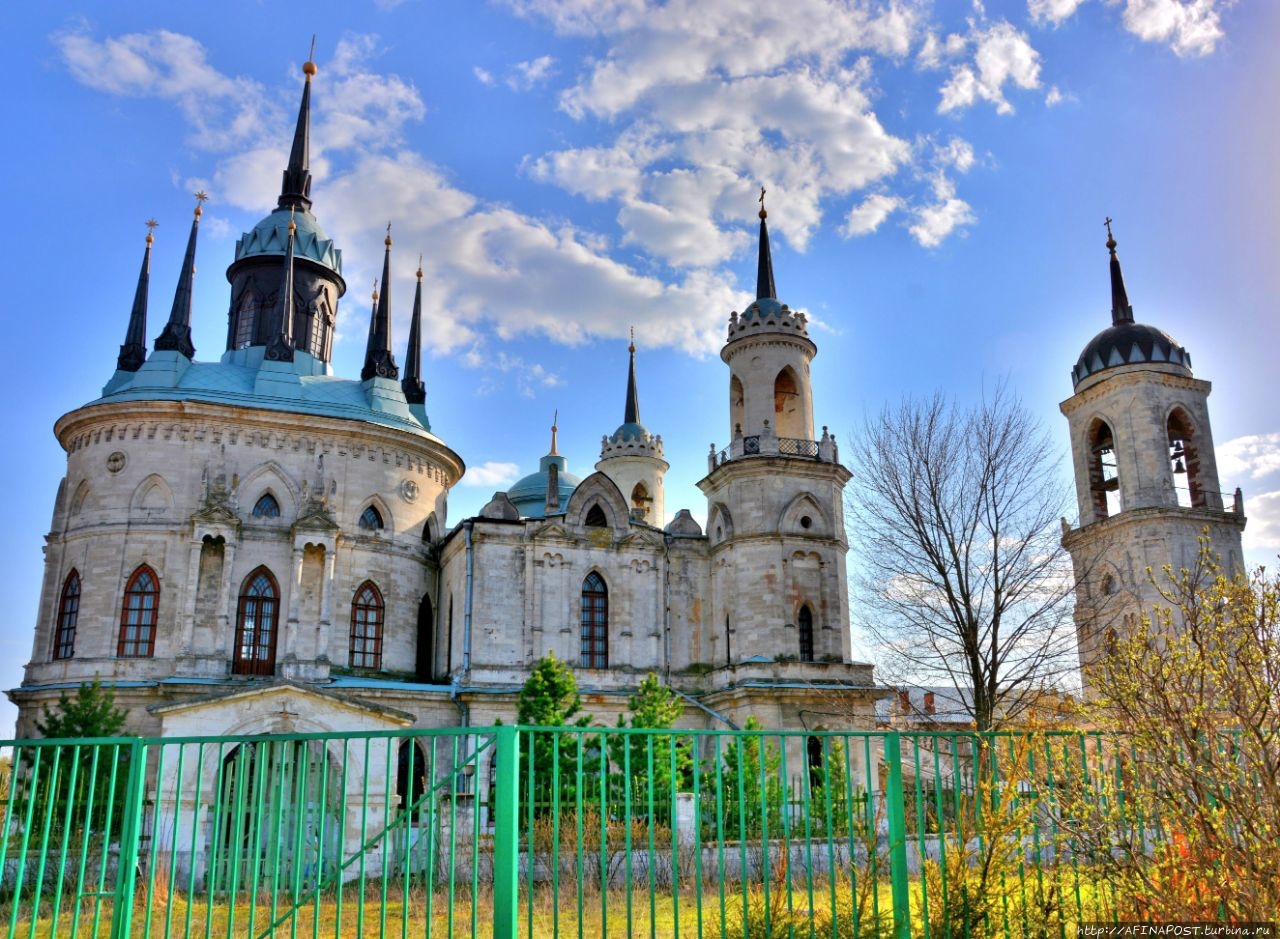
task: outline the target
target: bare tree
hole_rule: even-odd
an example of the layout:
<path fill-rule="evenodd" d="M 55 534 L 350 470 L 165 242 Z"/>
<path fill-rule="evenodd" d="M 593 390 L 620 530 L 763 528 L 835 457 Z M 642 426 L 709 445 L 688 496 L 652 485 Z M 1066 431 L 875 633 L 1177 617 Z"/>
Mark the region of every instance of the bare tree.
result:
<path fill-rule="evenodd" d="M 869 419 L 853 446 L 854 491 L 849 511 L 850 532 L 857 549 L 854 578 L 863 626 L 881 646 L 882 664 L 891 675 L 922 684 L 945 683 L 955 688 L 980 731 L 990 729 L 1032 706 L 1074 666 L 1074 640 L 1069 623 L 1073 580 L 1059 537 L 1066 495 L 1046 432 L 1003 383 L 969 411 L 938 394 L 926 400 L 907 399 Z"/>

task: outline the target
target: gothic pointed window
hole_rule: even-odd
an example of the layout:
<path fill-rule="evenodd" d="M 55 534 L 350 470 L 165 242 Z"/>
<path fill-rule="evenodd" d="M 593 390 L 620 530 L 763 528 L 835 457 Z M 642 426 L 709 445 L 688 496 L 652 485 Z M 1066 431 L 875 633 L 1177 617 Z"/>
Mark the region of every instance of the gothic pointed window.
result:
<path fill-rule="evenodd" d="M 608 599 L 607 586 L 599 574 L 593 571 L 584 579 L 581 596 L 581 650 L 580 665 L 585 668 L 601 669 L 608 668 Z"/>
<path fill-rule="evenodd" d="M 234 674 L 269 676 L 274 673 L 278 627 L 279 593 L 275 579 L 267 568 L 259 567 L 250 574 L 243 583 L 237 610 L 237 622 L 232 670 Z"/>
<path fill-rule="evenodd" d="M 377 587 L 371 581 L 366 581 L 357 589 L 352 605 L 350 639 L 350 665 L 354 668 L 378 669 L 381 664 L 384 611 L 383 599 Z"/>
<path fill-rule="evenodd" d="M 1167 425 L 1170 464 L 1174 482 L 1174 488 L 1179 504 L 1185 507 L 1205 507 L 1205 495 L 1201 478 L 1201 460 L 1191 420 L 1182 408 L 1175 408 L 1168 418 Z"/>
<path fill-rule="evenodd" d="M 814 644 L 813 615 L 807 604 L 800 608 L 798 616 L 799 660 L 803 662 L 814 662 Z"/>
<path fill-rule="evenodd" d="M 587 527 L 607 527 L 608 523 L 607 518 L 599 503 L 593 503 L 585 517 L 584 522 Z"/>
<path fill-rule="evenodd" d="M 77 571 L 73 569 L 66 578 L 60 599 L 53 653 L 54 660 L 71 658 L 74 654 L 74 647 L 81 593 L 81 582 Z"/>
<path fill-rule="evenodd" d="M 150 566 L 142 565 L 134 571 L 126 586 L 121 615 L 121 624 L 116 655 L 122 657 L 151 657 L 154 652 L 160 590 L 158 578 Z"/>
<path fill-rule="evenodd" d="M 775 427 L 776 433 L 782 437 L 800 438 L 804 436 L 799 413 L 800 395 L 795 374 L 788 366 L 778 373 L 774 381 Z"/>
<path fill-rule="evenodd" d="M 246 288 L 241 295 L 237 309 L 235 331 L 232 345 L 232 349 L 241 349 L 252 345 L 257 325 L 260 303 L 257 293 L 251 288 Z"/>
<path fill-rule="evenodd" d="M 1089 484 L 1092 500 L 1095 521 L 1100 521 L 1123 509 L 1119 497 L 1120 486 L 1117 465 L 1114 436 L 1108 424 L 1100 419 L 1093 422 L 1087 435 Z"/>
<path fill-rule="evenodd" d="M 383 518 L 375 506 L 371 505 L 364 510 L 359 518 L 358 523 L 360 528 L 370 531 L 375 531 L 380 530 L 384 527 Z"/>
<path fill-rule="evenodd" d="M 278 518 L 280 515 L 280 507 L 278 502 L 274 496 L 269 492 L 262 495 L 256 502 L 252 511 L 252 516 L 260 518 Z"/>

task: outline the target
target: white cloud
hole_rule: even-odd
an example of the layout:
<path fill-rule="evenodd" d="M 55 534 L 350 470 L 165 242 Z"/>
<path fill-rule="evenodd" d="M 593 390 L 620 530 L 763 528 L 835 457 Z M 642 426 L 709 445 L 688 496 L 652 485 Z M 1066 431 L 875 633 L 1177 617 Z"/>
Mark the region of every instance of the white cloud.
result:
<path fill-rule="evenodd" d="M 933 178 L 934 201 L 914 210 L 916 223 L 909 227 L 909 231 L 919 244 L 928 248 L 936 247 L 957 230 L 976 221 L 976 217 L 968 203 L 956 197 L 954 185 L 939 169 Z"/>
<path fill-rule="evenodd" d="M 473 73 L 479 82 L 486 86 L 491 86 L 495 85 L 496 81 L 492 73 L 481 67 L 477 66 L 473 68 Z"/>
<path fill-rule="evenodd" d="M 1272 555 L 1280 552 L 1280 491 L 1271 491 L 1247 497 L 1246 510 L 1248 525 L 1243 534 L 1243 545 L 1247 553 L 1265 556 L 1261 559 L 1255 556 L 1254 561 L 1264 561 L 1266 555 Z M 1273 569 L 1276 561 L 1272 558 L 1270 562 Z"/>
<path fill-rule="evenodd" d="M 555 59 L 549 55 L 543 55 L 533 60 L 520 62 L 513 67 L 512 74 L 507 80 L 507 85 L 514 90 L 523 91 L 545 83 L 551 78 L 554 73 Z"/>
<path fill-rule="evenodd" d="M 965 109 L 981 99 L 992 103 L 999 114 L 1013 114 L 1014 108 L 1004 95 L 1005 85 L 1011 83 L 1019 88 L 1032 89 L 1039 87 L 1039 53 L 1032 47 L 1026 34 L 1018 30 L 1005 20 L 985 30 L 974 28 L 973 35 L 975 48 L 973 62 L 953 66 L 950 77 L 941 90 L 941 101 L 937 110 L 942 113 Z"/>
<path fill-rule="evenodd" d="M 477 466 L 468 466 L 462 478 L 459 482 L 459 486 L 508 488 L 521 477 L 518 464 L 509 462 L 488 461 Z"/>
<path fill-rule="evenodd" d="M 1181 56 L 1203 56 L 1212 53 L 1224 35 L 1221 27 L 1218 0 L 1126 0 L 1123 17 L 1125 29 L 1147 42 L 1168 42 L 1175 53 Z"/>
<path fill-rule="evenodd" d="M 1045 103 L 1047 107 L 1053 107 L 1065 102 L 1075 100 L 1074 96 L 1063 92 L 1057 85 L 1052 85 L 1046 94 Z"/>
<path fill-rule="evenodd" d="M 1028 11 L 1033 21 L 1039 24 L 1059 24 L 1073 15 L 1078 7 L 1082 5 L 1085 0 L 1028 0 Z"/>
<path fill-rule="evenodd" d="M 1242 477 L 1255 480 L 1280 470 L 1280 433 L 1268 433 L 1235 438 L 1218 447 L 1216 451 L 1220 479 L 1228 485 Z"/>
<path fill-rule="evenodd" d="M 848 214 L 841 232 L 845 237 L 855 237 L 874 233 L 888 217 L 902 206 L 903 200 L 895 196 L 878 193 L 869 196 L 859 204 L 854 206 Z"/>
<path fill-rule="evenodd" d="M 252 80 L 225 76 L 210 65 L 204 47 L 192 37 L 164 30 L 134 33 L 98 41 L 83 31 L 64 32 L 53 38 L 72 77 L 85 85 L 112 94 L 131 97 L 152 97 L 172 101 L 179 107 L 192 130 L 188 142 L 201 149 L 226 150 L 257 136 L 262 126 L 279 126 L 281 111 L 266 98 L 260 85 Z"/>

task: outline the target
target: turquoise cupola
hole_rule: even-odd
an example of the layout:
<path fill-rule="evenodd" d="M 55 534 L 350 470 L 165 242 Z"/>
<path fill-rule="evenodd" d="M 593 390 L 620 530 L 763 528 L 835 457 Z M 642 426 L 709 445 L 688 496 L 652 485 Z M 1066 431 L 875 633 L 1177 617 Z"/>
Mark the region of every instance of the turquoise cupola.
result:
<path fill-rule="evenodd" d="M 506 494 L 524 518 L 542 518 L 548 515 L 563 513 L 573 492 L 581 482 L 581 478 L 568 472 L 566 458 L 558 453 L 557 444 L 558 423 L 553 422 L 550 451 L 540 459 L 539 470 L 520 479 Z"/>

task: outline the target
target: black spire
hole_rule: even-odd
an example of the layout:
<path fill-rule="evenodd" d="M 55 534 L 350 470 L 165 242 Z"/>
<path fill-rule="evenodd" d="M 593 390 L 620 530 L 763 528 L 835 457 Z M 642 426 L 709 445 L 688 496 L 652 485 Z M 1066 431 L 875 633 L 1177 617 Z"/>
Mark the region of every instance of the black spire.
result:
<path fill-rule="evenodd" d="M 277 306 L 278 316 L 276 333 L 268 345 L 264 355 L 267 360 L 292 362 L 294 358 L 292 331 L 294 315 L 294 266 L 296 225 L 291 214 L 285 259 L 284 275 Z"/>
<path fill-rule="evenodd" d="M 192 287 L 195 270 L 195 255 L 199 222 L 202 215 L 202 203 L 209 198 L 201 191 L 194 194 L 197 201 L 183 264 L 169 319 L 163 331 L 157 338 L 154 345 L 156 351 L 177 351 L 190 360 L 194 357 L 195 350 L 191 340 Z"/>
<path fill-rule="evenodd" d="M 761 206 L 759 211 L 760 225 L 758 270 L 757 281 L 757 299 L 771 298 L 777 298 L 772 265 L 767 226 L 767 212 L 764 207 L 765 188 L 761 186 L 761 193 L 759 199 Z"/>
<path fill-rule="evenodd" d="M 306 77 L 288 165 L 283 174 L 281 194 L 278 201 L 278 208 L 283 209 L 291 208 L 309 211 L 312 203 L 310 199 L 311 175 L 309 169 L 309 122 L 311 79 L 318 71 L 310 56 L 303 66 L 303 71 Z M 313 58 L 315 40 L 313 36 L 311 53 Z"/>
<path fill-rule="evenodd" d="M 149 283 L 149 269 L 151 249 L 154 240 L 153 229 L 159 224 L 152 218 L 146 224 L 149 230 L 146 239 L 146 246 L 124 344 L 120 348 L 117 365 L 118 370 L 136 372 L 144 362 L 146 355 L 145 338 Z"/>
<path fill-rule="evenodd" d="M 1133 311 L 1128 299 L 1119 261 L 1116 252 L 1117 243 L 1112 235 L 1111 228 L 1112 220 L 1108 217 L 1105 222 L 1108 233 L 1108 239 L 1106 244 L 1110 254 L 1110 274 L 1112 301 L 1112 317 L 1114 326 L 1134 322 Z"/>
<path fill-rule="evenodd" d="M 395 380 L 400 376 L 391 350 L 390 289 L 390 250 L 392 243 L 389 223 L 385 242 L 386 246 L 382 279 L 382 290 L 374 314 L 369 336 L 364 367 L 361 373 L 362 382 L 377 377 Z"/>
<path fill-rule="evenodd" d="M 424 404 L 426 395 L 421 366 L 421 326 L 422 288 L 423 272 L 420 259 L 417 275 L 417 284 L 406 353 L 406 363 L 402 387 L 406 400 L 410 404 Z"/>
<path fill-rule="evenodd" d="M 631 341 L 629 347 L 629 353 L 630 359 L 624 415 L 624 423 L 635 424 L 640 424 L 640 414 L 635 369 L 635 358 L 634 329 L 632 329 Z"/>

